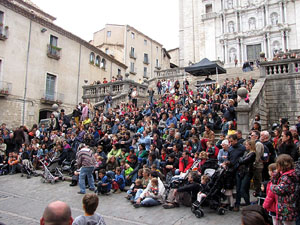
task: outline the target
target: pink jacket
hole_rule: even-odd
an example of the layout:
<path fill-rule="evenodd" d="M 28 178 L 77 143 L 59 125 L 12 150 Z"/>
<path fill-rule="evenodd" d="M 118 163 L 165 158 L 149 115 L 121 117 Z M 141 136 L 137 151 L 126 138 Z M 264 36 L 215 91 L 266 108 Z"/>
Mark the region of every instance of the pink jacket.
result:
<path fill-rule="evenodd" d="M 269 212 L 274 212 L 274 213 L 276 212 L 277 204 L 277 200 L 276 196 L 270 189 L 270 188 L 272 184 L 272 183 L 270 180 L 267 185 L 267 191 L 266 189 L 267 196 L 263 204 L 263 208 L 267 210 Z"/>

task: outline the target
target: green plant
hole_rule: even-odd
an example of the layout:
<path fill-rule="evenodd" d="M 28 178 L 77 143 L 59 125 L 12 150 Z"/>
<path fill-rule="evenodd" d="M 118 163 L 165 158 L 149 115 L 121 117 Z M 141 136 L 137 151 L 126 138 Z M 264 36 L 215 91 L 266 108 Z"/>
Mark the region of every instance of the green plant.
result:
<path fill-rule="evenodd" d="M 63 48 L 60 48 L 56 46 L 51 45 L 51 48 L 55 50 L 59 51 Z"/>
<path fill-rule="evenodd" d="M 94 60 L 90 60 L 90 62 L 89 63 L 94 65 Z"/>

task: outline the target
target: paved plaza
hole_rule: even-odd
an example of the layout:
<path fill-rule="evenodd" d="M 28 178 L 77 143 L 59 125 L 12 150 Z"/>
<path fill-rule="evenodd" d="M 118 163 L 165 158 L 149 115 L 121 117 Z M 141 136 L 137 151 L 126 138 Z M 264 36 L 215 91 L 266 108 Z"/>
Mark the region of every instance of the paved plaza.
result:
<path fill-rule="evenodd" d="M 82 195 L 77 194 L 79 187 L 69 187 L 69 182 L 59 182 L 53 185 L 41 182 L 40 177 L 35 177 L 28 179 L 22 177 L 19 174 L 10 176 L 0 176 L 0 221 L 8 225 L 28 225 L 39 224 L 39 220 L 46 205 L 52 201 L 59 200 L 66 202 L 72 207 L 72 216 L 75 217 L 83 213 L 81 203 Z M 167 225 L 185 225 L 195 224 L 218 225 L 220 224 L 225 225 L 240 224 L 240 213 L 228 212 L 223 216 L 218 215 L 213 211 L 205 208 L 205 216 L 198 220 L 191 212 L 189 208 L 183 206 L 179 208 L 166 210 L 160 206 L 149 208 L 141 208 L 135 209 L 124 197 L 125 193 L 119 194 L 112 194 L 108 196 L 100 196 L 100 203 L 97 212 L 101 214 L 105 219 L 107 225 L 148 225 L 152 224 Z"/>

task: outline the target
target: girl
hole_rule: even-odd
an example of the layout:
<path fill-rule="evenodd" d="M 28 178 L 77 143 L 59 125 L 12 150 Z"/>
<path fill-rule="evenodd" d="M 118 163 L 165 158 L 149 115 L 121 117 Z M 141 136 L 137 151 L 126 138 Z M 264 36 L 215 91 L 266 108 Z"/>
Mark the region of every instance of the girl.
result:
<path fill-rule="evenodd" d="M 291 156 L 286 154 L 282 154 L 277 158 L 276 162 L 277 174 L 273 177 L 271 186 L 270 190 L 275 194 L 277 199 L 276 216 L 276 224 L 281 225 L 292 225 L 296 224 L 295 221 L 298 214 L 297 210 L 295 205 L 296 201 L 295 193 L 296 185 L 299 181 L 299 179 L 295 173 L 294 165 L 294 161 Z"/>

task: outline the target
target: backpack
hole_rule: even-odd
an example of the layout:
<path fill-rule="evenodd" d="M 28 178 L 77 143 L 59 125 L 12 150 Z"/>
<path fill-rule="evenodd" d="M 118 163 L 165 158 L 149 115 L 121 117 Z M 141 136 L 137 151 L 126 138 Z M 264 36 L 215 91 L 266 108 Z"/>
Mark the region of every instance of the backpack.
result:
<path fill-rule="evenodd" d="M 270 158 L 270 153 L 269 149 L 266 145 L 262 143 L 264 147 L 264 152 L 262 156 L 261 155 L 261 160 L 264 162 L 268 162 Z"/>

